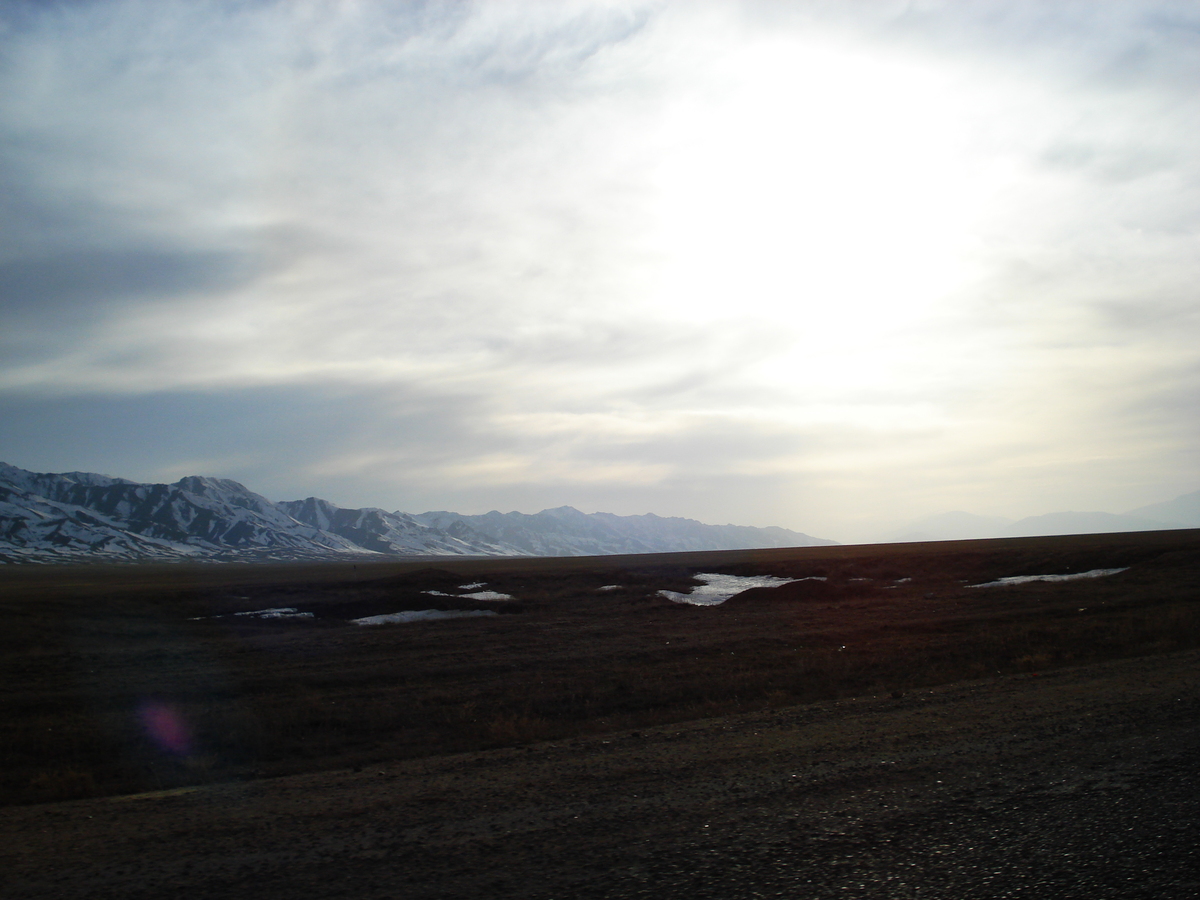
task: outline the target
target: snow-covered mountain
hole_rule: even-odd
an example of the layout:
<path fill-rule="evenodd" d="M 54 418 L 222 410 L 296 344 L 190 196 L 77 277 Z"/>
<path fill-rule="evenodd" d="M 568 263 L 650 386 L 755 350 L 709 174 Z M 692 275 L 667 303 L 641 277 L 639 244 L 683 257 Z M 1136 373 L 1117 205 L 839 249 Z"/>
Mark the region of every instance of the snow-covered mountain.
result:
<path fill-rule="evenodd" d="M 478 517 L 440 511 L 415 515 L 373 508 L 344 509 L 318 498 L 274 503 L 231 480 L 190 476 L 172 484 L 146 484 L 90 473 L 39 474 L 0 463 L 0 562 L 36 562 L 209 559 L 287 559 L 347 556 L 558 556 L 819 545 L 833 543 L 784 529 L 705 525 L 688 519 L 582 513 L 568 506 L 531 515 L 493 512 Z"/>
<path fill-rule="evenodd" d="M 655 515 L 619 516 L 608 513 L 584 514 L 568 505 L 531 515 L 514 512 L 468 516 L 447 512 L 431 512 L 418 515 L 415 519 L 443 530 L 465 527 L 496 542 L 535 556 L 569 556 L 829 545 L 835 542 L 776 527 L 761 528 L 730 525 L 715 526 L 677 517 L 664 518 Z"/>
<path fill-rule="evenodd" d="M 0 558 L 7 561 L 92 559 L 201 558 L 226 554 L 293 555 L 312 553 L 363 552 L 354 542 L 295 520 L 271 502 L 233 481 L 192 476 L 171 484 L 144 484 L 90 473 L 38 474 L 0 463 Z"/>
<path fill-rule="evenodd" d="M 280 502 L 277 506 L 298 521 L 343 538 L 362 550 L 389 555 L 525 555 L 468 528 L 442 529 L 425 524 L 417 517 L 401 512 L 388 512 L 377 508 L 347 509 L 318 498 L 310 497 L 305 500 Z"/>

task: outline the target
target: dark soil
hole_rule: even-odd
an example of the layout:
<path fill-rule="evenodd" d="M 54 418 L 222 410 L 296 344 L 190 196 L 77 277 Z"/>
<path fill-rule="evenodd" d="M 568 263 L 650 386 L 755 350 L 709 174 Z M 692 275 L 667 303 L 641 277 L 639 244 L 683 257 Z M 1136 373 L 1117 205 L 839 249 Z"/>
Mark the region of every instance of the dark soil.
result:
<path fill-rule="evenodd" d="M 616 558 L 432 562 L 347 566 L 232 566 L 18 569 L 3 570 L 0 755 L 8 807 L 0 809 L 0 894 L 6 897 L 406 897 L 1192 897 L 1200 894 L 1195 836 L 1200 805 L 1200 532 L 1180 532 Z M 701 608 L 669 603 L 656 590 L 687 590 L 696 571 L 826 577 Z M 406 609 L 493 607 L 503 616 L 363 628 L 346 619 Z M 1012 575 L 1074 572 L 1125 566 L 1129 571 L 1099 579 L 987 589 L 966 586 Z M 421 593 L 479 581 L 518 599 L 485 604 Z M 315 613 L 311 619 L 259 620 L 228 613 L 287 606 Z"/>
<path fill-rule="evenodd" d="M 714 898 L 793 897 L 948 898 L 1189 898 L 1200 895 L 1200 858 L 1195 839 L 1200 812 L 1200 656 L 1196 651 L 1023 676 L 1008 676 L 907 694 L 811 705 L 596 737 L 252 782 L 0 810 L 0 877 L 7 898 L 227 898 L 325 898 L 625 897 Z"/>

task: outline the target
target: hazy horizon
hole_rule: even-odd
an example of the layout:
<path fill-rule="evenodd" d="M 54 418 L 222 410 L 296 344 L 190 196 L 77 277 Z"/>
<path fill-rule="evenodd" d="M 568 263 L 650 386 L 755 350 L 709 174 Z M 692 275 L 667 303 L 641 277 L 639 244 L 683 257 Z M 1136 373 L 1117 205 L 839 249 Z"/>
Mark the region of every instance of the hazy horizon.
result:
<path fill-rule="evenodd" d="M 1200 488 L 1200 127 L 1200 9 L 1193 2 L 828 2 L 199 3 L 117 0 L 97 4 L 11 3 L 0 10 L 0 459 L 34 471 L 93 471 L 154 483 L 196 474 L 235 479 L 273 500 L 318 496 L 345 507 L 485 512 L 559 507 L 785 528 L 843 541 L 870 540 L 892 526 L 955 510 L 1013 519 L 1069 510 L 1121 513 Z"/>

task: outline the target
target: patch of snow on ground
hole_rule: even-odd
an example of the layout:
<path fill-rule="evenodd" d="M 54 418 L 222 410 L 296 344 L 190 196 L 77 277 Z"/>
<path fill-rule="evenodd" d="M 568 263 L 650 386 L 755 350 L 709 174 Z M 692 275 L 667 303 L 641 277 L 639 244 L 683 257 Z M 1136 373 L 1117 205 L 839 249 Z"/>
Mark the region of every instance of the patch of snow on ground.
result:
<path fill-rule="evenodd" d="M 458 596 L 444 592 L 436 590 L 425 590 L 421 592 L 427 595 L 447 597 L 454 596 Z"/>
<path fill-rule="evenodd" d="M 975 588 L 985 587 L 1008 586 L 1040 581 L 1051 582 L 1058 582 L 1089 578 L 1105 577 L 1125 571 L 1130 567 L 1095 569 L 1080 573 L 1021 576 L 1004 577 L 995 581 L 967 586 Z"/>
<path fill-rule="evenodd" d="M 463 594 L 459 597 L 483 601 L 489 600 L 494 601 L 499 601 L 514 600 L 513 596 L 506 594 L 493 591 L 479 591 L 471 593 Z"/>
<path fill-rule="evenodd" d="M 459 591 L 471 591 L 485 586 L 487 582 L 477 582 L 458 586 Z"/>
<path fill-rule="evenodd" d="M 367 626 L 397 623 L 406 623 L 431 620 L 489 616 L 499 615 L 493 610 L 434 610 L 413 610 L 381 615 L 372 616 L 349 620 L 353 624 Z"/>
<path fill-rule="evenodd" d="M 253 616 L 259 618 L 314 618 L 314 612 L 300 612 L 295 608 L 271 608 L 262 610 L 238 612 L 231 615 L 236 616 Z M 226 615 L 218 615 L 209 617 L 193 617 L 193 621 L 209 618 L 219 618 L 226 617 Z"/>
<path fill-rule="evenodd" d="M 695 579 L 706 583 L 686 593 L 663 590 L 657 591 L 658 595 L 678 603 L 703 606 L 719 605 L 731 597 L 746 590 L 759 587 L 770 588 L 805 579 L 795 579 L 772 576 L 737 576 L 708 573 L 694 575 Z"/>
<path fill-rule="evenodd" d="M 601 586 L 596 589 L 599 592 L 605 592 L 612 591 L 620 589 L 623 585 L 613 584 L 611 585 L 607 585 Z"/>

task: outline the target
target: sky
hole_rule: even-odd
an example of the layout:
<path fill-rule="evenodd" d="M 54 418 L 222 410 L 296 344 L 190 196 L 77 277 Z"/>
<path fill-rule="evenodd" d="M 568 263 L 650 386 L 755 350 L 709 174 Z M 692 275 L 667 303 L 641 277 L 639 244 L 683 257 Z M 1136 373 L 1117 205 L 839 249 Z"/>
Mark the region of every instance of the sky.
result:
<path fill-rule="evenodd" d="M 1200 3 L 1150 0 L 763 2 L 172 2 L 9 2 L 0 6 L 0 460 L 35 471 L 91 471 L 157 483 L 196 473 L 239 480 L 275 501 L 317 495 L 342 506 L 473 513 L 558 507 L 787 528 L 843 541 L 868 540 L 897 523 L 953 509 L 1016 518 L 1062 510 L 1124 511 L 1200 488 Z"/>

